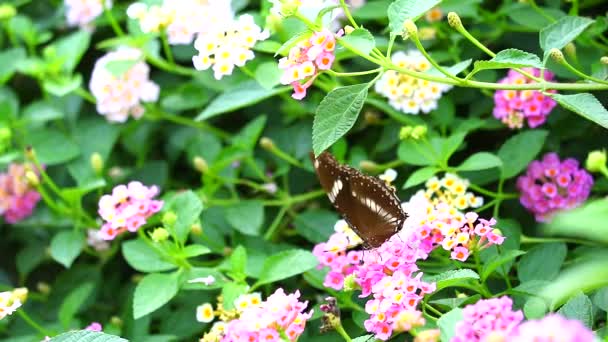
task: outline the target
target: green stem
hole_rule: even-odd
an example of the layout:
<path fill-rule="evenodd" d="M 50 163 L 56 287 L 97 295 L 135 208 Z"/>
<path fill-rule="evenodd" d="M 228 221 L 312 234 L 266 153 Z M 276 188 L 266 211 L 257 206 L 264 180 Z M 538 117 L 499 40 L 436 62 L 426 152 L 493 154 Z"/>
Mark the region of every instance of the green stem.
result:
<path fill-rule="evenodd" d="M 47 336 L 52 336 L 56 334 L 54 331 L 48 330 L 47 329 L 43 327 L 35 321 L 21 308 L 16 311 L 19 316 L 31 327 L 37 331 L 42 335 Z"/>
<path fill-rule="evenodd" d="M 350 23 L 355 29 L 359 27 L 358 25 L 352 16 L 348 7 L 344 0 L 340 0 L 340 4 L 342 8 L 345 15 Z"/>
<path fill-rule="evenodd" d="M 546 19 L 551 23 L 556 22 L 556 19 L 549 15 L 537 5 L 535 0 L 528 0 L 529 3 L 534 10 L 535 11 Z"/>
<path fill-rule="evenodd" d="M 579 1 L 577 0 L 571 0 L 572 5 L 570 11 L 569 10 L 569 15 L 574 16 L 578 16 L 579 8 Z"/>
<path fill-rule="evenodd" d="M 197 70 L 180 66 L 181 65 L 173 64 L 173 65 L 166 61 L 158 57 L 152 55 L 148 53 L 145 53 L 145 57 L 148 62 L 159 69 L 173 73 L 184 76 L 191 76 L 189 77 L 195 76 L 199 73 Z"/>
<path fill-rule="evenodd" d="M 560 59 L 558 63 L 565 67 L 570 71 L 576 75 L 584 79 L 586 79 L 590 81 L 603 84 L 608 85 L 608 81 L 602 80 L 586 74 L 577 69 L 568 62 L 565 58 L 565 57 Z"/>
<path fill-rule="evenodd" d="M 214 134 L 223 139 L 226 140 L 230 139 L 231 137 L 230 133 L 226 132 L 203 121 L 196 121 L 186 117 L 175 115 L 170 114 L 159 110 L 153 107 L 153 117 L 156 118 L 169 121 L 178 124 L 195 128 L 207 131 Z"/>
<path fill-rule="evenodd" d="M 167 35 L 166 30 L 162 30 L 161 34 L 161 38 L 163 49 L 163 50 L 168 61 L 170 65 L 175 65 L 173 54 L 169 44 Z"/>
<path fill-rule="evenodd" d="M 434 313 L 440 317 L 444 314 L 442 313 L 431 305 L 425 303 L 425 308 Z"/>
<path fill-rule="evenodd" d="M 125 34 L 114 17 L 111 11 L 111 8 L 109 8 L 106 1 L 102 0 L 103 5 L 104 13 L 114 32 L 117 36 L 124 36 Z"/>
<path fill-rule="evenodd" d="M 85 100 L 92 104 L 96 104 L 96 100 L 94 96 L 91 93 L 85 89 L 81 87 L 78 88 L 74 90 L 75 94 L 81 97 Z"/>
<path fill-rule="evenodd" d="M 271 224 L 264 236 L 264 240 L 270 241 L 274 236 L 278 229 L 280 225 L 281 221 L 285 215 L 287 211 L 289 206 L 283 206 Z"/>
<path fill-rule="evenodd" d="M 380 72 L 384 69 L 380 68 L 365 71 L 355 72 L 336 72 L 330 69 L 326 71 L 329 74 L 333 76 L 339 77 L 358 76 L 366 75 Z"/>
<path fill-rule="evenodd" d="M 421 43 L 417 35 L 415 33 L 414 35 L 410 35 L 411 40 L 413 41 L 415 45 L 418 49 L 423 55 L 431 64 L 436 69 L 443 74 L 449 78 L 454 80 L 458 82 L 462 82 L 464 80 L 452 74 L 451 74 L 437 63 L 428 53 Z"/>
<path fill-rule="evenodd" d="M 556 238 L 536 237 L 532 237 L 524 235 L 521 235 L 520 240 L 520 244 L 536 244 L 547 243 L 560 242 L 577 244 L 591 246 L 596 246 L 597 244 L 592 241 L 582 240 L 583 239 L 561 238 Z"/>
<path fill-rule="evenodd" d="M 335 327 L 336 332 L 341 335 L 343 339 L 347 342 L 351 342 L 352 340 L 351 338 L 345 330 L 340 321 Z"/>

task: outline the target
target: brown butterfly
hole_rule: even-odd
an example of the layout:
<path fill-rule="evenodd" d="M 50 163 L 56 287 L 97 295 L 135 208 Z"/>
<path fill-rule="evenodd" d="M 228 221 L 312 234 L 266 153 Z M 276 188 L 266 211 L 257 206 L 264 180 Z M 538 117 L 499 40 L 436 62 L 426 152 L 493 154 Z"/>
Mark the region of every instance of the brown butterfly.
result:
<path fill-rule="evenodd" d="M 336 209 L 354 231 L 364 242 L 364 248 L 377 248 L 400 230 L 407 216 L 403 210 L 399 200 L 394 191 L 381 180 L 375 177 L 365 175 L 350 166 L 340 164 L 329 152 L 325 151 L 315 158 L 311 152 L 311 158 L 322 187 Z"/>

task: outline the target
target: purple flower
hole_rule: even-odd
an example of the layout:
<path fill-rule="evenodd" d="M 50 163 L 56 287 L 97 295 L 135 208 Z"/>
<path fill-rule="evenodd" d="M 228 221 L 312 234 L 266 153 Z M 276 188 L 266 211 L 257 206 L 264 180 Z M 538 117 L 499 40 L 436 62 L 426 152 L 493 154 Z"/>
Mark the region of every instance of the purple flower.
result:
<path fill-rule="evenodd" d="M 449 342 L 477 342 L 488 341 L 490 337 L 498 339 L 502 337 L 506 342 L 506 337 L 509 336 L 523 319 L 523 315 L 522 310 L 512 311 L 512 300 L 506 296 L 502 296 L 504 297 L 481 300 L 472 305 L 467 305 L 463 310 L 463 320 L 457 323 L 455 336 Z"/>
<path fill-rule="evenodd" d="M 10 164 L 6 173 L 0 173 L 0 216 L 4 216 L 4 219 L 7 223 L 12 224 L 20 221 L 31 215 L 36 205 L 39 201 L 41 196 L 28 182 L 25 175 L 29 168 L 24 164 Z"/>
<path fill-rule="evenodd" d="M 97 332 L 101 332 L 103 329 L 102 325 L 100 323 L 96 322 L 92 322 L 90 325 L 85 328 L 85 330 L 87 330 Z"/>
<path fill-rule="evenodd" d="M 497 90 L 494 96 L 495 107 L 493 113 L 495 117 L 503 122 L 511 129 L 523 127 L 525 121 L 527 120 L 529 127 L 534 128 L 540 126 L 545 122 L 547 117 L 556 105 L 556 101 L 538 91 L 532 90 Z M 514 70 L 509 70 L 507 77 L 500 80 L 499 83 L 520 85 L 528 83 L 536 82 L 520 74 Z M 540 77 L 540 70 L 532 68 L 522 69 L 536 77 Z M 544 71 L 544 79 L 548 81 L 552 81 L 554 76 L 550 71 Z M 556 92 L 551 90 L 547 92 Z"/>
<path fill-rule="evenodd" d="M 548 342 L 552 341 L 569 342 L 588 342 L 596 340 L 593 332 L 577 320 L 570 320 L 558 314 L 551 314 L 539 320 L 533 320 L 525 322 L 518 327 L 513 335 L 509 337 L 508 341 L 513 342 Z"/>
<path fill-rule="evenodd" d="M 581 168 L 575 159 L 569 158 L 561 162 L 556 153 L 547 153 L 541 161 L 534 161 L 529 164 L 526 174 L 519 177 L 517 181 L 517 187 L 521 193 L 520 201 L 523 206 L 535 215 L 536 220 L 541 222 L 546 221 L 556 212 L 565 209 L 570 209 L 577 206 L 586 200 L 590 193 L 593 183 L 593 178 L 588 172 Z"/>

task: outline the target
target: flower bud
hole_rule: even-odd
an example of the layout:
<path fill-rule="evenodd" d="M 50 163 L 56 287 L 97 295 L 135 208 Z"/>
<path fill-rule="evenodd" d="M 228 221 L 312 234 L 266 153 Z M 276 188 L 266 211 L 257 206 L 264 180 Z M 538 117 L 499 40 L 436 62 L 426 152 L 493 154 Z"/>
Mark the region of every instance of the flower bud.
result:
<path fill-rule="evenodd" d="M 25 176 L 26 179 L 30 185 L 35 187 L 39 185 L 40 183 L 39 177 L 38 176 L 35 172 L 31 171 L 26 171 Z"/>
<path fill-rule="evenodd" d="M 413 128 L 412 126 L 403 126 L 400 131 L 399 135 L 399 139 L 401 140 L 405 140 L 410 138 L 411 134 L 412 134 Z"/>
<path fill-rule="evenodd" d="M 110 322 L 111 324 L 119 327 L 123 325 L 123 321 L 120 317 L 116 316 L 112 316 L 110 319 Z"/>
<path fill-rule="evenodd" d="M 550 57 L 556 62 L 560 64 L 564 62 L 564 56 L 562 52 L 558 49 L 556 48 L 552 48 L 549 53 Z"/>
<path fill-rule="evenodd" d="M 418 140 L 426 136 L 428 130 L 427 126 L 423 125 L 419 125 L 414 127 L 411 133 L 411 137 L 415 140 Z"/>
<path fill-rule="evenodd" d="M 25 303 L 28 297 L 28 289 L 24 287 L 20 287 L 22 288 L 15 288 L 12 292 L 12 297 L 19 300 L 21 303 Z"/>
<path fill-rule="evenodd" d="M 576 56 L 576 47 L 574 43 L 573 42 L 569 42 L 564 48 L 565 53 L 571 58 L 575 58 Z"/>
<path fill-rule="evenodd" d="M 350 34 L 355 30 L 352 26 L 348 25 L 347 24 L 344 28 L 344 31 L 346 35 Z"/>
<path fill-rule="evenodd" d="M 605 65 L 608 65 L 608 56 L 603 56 L 600 58 L 600 62 Z"/>
<path fill-rule="evenodd" d="M 123 169 L 117 166 L 113 167 L 111 167 L 108 172 L 108 174 L 112 179 L 116 180 L 121 178 L 122 176 L 123 178 L 124 173 Z"/>
<path fill-rule="evenodd" d="M 197 222 L 197 223 L 192 224 L 192 225 L 190 228 L 192 234 L 197 235 L 197 236 L 202 234 L 203 233 L 203 229 L 200 223 Z"/>
<path fill-rule="evenodd" d="M 418 35 L 418 29 L 416 25 L 413 20 L 409 19 L 408 19 L 403 23 L 403 27 L 405 31 L 408 35 L 409 36 L 413 37 L 417 37 Z"/>
<path fill-rule="evenodd" d="M 339 308 L 337 304 L 336 298 L 332 297 L 326 297 L 325 300 L 326 302 L 320 306 L 321 311 L 325 313 L 322 317 L 322 324 L 320 328 L 320 332 L 323 333 L 333 330 L 337 327 L 341 325 L 340 316 L 341 316 Z"/>
<path fill-rule="evenodd" d="M 364 114 L 364 119 L 367 124 L 373 125 L 377 125 L 381 123 L 380 117 L 378 113 L 374 111 L 365 111 Z"/>
<path fill-rule="evenodd" d="M 362 160 L 361 162 L 360 160 L 359 166 L 363 171 L 370 172 L 375 172 L 378 170 L 378 166 L 375 162 L 368 160 Z"/>
<path fill-rule="evenodd" d="M 43 295 L 47 295 L 51 292 L 51 288 L 49 284 L 45 282 L 38 282 L 36 285 L 37 291 L 43 294 Z"/>
<path fill-rule="evenodd" d="M 177 219 L 177 215 L 172 211 L 168 211 L 163 215 L 162 220 L 163 226 L 168 228 L 173 227 Z"/>
<path fill-rule="evenodd" d="M 449 25 L 453 28 L 457 30 L 463 29 L 463 26 L 460 18 L 457 13 L 453 12 L 449 12 L 447 16 Z"/>
<path fill-rule="evenodd" d="M 15 7 L 13 5 L 9 4 L 4 4 L 0 5 L 0 20 L 4 20 L 9 19 L 15 16 L 17 12 Z"/>
<path fill-rule="evenodd" d="M 419 30 L 419 38 L 422 40 L 430 40 L 435 39 L 436 35 L 436 29 L 431 27 L 424 27 Z"/>
<path fill-rule="evenodd" d="M 209 168 L 207 163 L 205 159 L 199 156 L 195 156 L 193 160 L 193 164 L 195 169 L 200 172 L 203 173 L 207 172 Z"/>
<path fill-rule="evenodd" d="M 293 16 L 298 11 L 299 3 L 298 1 L 290 0 L 281 0 L 281 7 L 280 11 L 283 16 L 286 17 Z"/>
<path fill-rule="evenodd" d="M 276 147 L 272 139 L 271 139 L 267 137 L 262 137 L 259 143 L 261 147 L 267 150 L 274 150 Z"/>
<path fill-rule="evenodd" d="M 344 290 L 347 291 L 353 291 L 359 289 L 360 289 L 360 287 L 355 280 L 355 278 L 354 274 L 352 274 L 344 278 Z"/>
<path fill-rule="evenodd" d="M 589 153 L 586 160 L 585 167 L 588 171 L 593 172 L 600 172 L 606 169 L 606 165 L 607 157 L 605 150 L 597 150 Z"/>
<path fill-rule="evenodd" d="M 91 154 L 90 159 L 90 163 L 91 167 L 97 175 L 101 175 L 103 171 L 104 166 L 104 162 L 102 156 L 97 152 L 95 152 Z"/>
<path fill-rule="evenodd" d="M 163 228 L 157 228 L 152 232 L 151 237 L 151 238 L 154 242 L 158 243 L 167 240 L 169 236 L 169 234 L 167 230 Z"/>
<path fill-rule="evenodd" d="M 419 332 L 417 336 L 414 338 L 414 342 L 438 342 L 440 339 L 440 334 L 441 334 L 439 329 L 429 329 L 431 330 L 426 330 Z"/>

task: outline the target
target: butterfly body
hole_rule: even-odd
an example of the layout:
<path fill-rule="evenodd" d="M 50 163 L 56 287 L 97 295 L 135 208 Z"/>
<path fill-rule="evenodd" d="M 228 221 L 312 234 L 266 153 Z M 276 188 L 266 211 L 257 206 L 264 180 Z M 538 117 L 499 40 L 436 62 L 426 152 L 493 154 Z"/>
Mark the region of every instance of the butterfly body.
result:
<path fill-rule="evenodd" d="M 400 230 L 407 216 L 403 210 L 395 192 L 380 179 L 362 174 L 361 172 L 349 166 L 340 164 L 329 152 L 323 152 L 316 158 L 311 154 L 314 167 L 322 187 L 326 192 L 330 201 L 356 234 L 363 240 L 365 248 L 374 248 L 378 247 Z"/>

